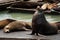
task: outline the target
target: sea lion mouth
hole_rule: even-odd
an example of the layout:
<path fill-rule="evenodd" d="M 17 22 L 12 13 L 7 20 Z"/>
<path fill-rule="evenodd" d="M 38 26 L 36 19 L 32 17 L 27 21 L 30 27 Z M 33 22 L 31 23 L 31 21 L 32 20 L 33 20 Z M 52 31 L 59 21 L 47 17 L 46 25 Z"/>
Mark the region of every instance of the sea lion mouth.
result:
<path fill-rule="evenodd" d="M 5 33 L 9 33 L 11 31 L 8 30 L 4 30 Z"/>

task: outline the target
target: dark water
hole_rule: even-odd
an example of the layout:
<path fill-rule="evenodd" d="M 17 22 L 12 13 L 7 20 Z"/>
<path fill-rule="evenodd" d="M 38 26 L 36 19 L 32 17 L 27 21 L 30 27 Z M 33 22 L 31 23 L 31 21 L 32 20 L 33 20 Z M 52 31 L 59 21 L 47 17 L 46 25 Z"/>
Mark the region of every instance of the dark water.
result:
<path fill-rule="evenodd" d="M 33 14 L 34 13 L 28 12 L 13 12 L 9 13 L 6 9 L 6 11 L 0 11 L 0 20 L 6 19 L 9 18 L 18 20 L 31 21 Z M 47 21 L 51 22 L 60 21 L 60 15 L 48 15 L 46 14 L 45 16 L 47 20 Z"/>

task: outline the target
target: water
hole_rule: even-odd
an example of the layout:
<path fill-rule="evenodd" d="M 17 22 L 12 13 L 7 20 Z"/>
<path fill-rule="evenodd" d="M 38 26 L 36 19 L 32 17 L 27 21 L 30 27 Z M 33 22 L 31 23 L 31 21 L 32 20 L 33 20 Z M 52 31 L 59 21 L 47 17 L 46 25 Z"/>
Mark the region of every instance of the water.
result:
<path fill-rule="evenodd" d="M 7 18 L 19 20 L 27 21 L 31 21 L 32 19 L 33 13 L 27 12 L 14 12 L 10 13 L 6 10 L 7 11 L 0 11 L 0 20 L 7 19 Z M 45 15 L 46 18 L 48 22 L 53 22 L 60 21 L 60 15 Z"/>

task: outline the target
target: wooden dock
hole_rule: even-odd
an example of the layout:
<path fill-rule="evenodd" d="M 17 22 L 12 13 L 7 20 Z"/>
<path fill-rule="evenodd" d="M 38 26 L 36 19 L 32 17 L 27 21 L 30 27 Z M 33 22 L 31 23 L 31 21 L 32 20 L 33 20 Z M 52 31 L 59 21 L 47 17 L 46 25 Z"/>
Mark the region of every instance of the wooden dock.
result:
<path fill-rule="evenodd" d="M 8 33 L 4 33 L 3 30 L 0 30 L 0 40 L 60 40 L 60 31 L 58 34 L 54 35 L 47 36 L 41 35 L 38 36 L 34 35 L 28 35 L 31 33 L 31 29 L 30 31 L 19 31 Z"/>
<path fill-rule="evenodd" d="M 22 1 L 24 0 L 0 0 L 0 6 L 3 5 L 9 4 Z M 37 2 L 39 0 L 30 0 L 27 2 Z"/>
<path fill-rule="evenodd" d="M 4 33 L 1 29 L 0 32 L 0 40 L 50 40 L 46 38 L 47 37 L 42 35 L 40 36 L 32 35 L 28 35 L 32 32 L 30 31 L 21 31 L 8 33 Z"/>
<path fill-rule="evenodd" d="M 12 4 L 17 2 L 21 2 L 20 1 L 12 0 L 0 0 L 0 10 L 5 10 L 6 8 L 7 7 L 8 7 Z"/>
<path fill-rule="evenodd" d="M 32 9 L 20 8 L 8 7 L 6 8 L 11 11 L 11 10 L 14 11 L 16 10 L 21 11 L 33 12 L 37 11 L 35 10 L 37 9 Z"/>
<path fill-rule="evenodd" d="M 1 2 L 0 0 L 0 6 L 5 5 L 12 4 L 17 2 L 21 2 L 19 1 L 11 1 Z"/>

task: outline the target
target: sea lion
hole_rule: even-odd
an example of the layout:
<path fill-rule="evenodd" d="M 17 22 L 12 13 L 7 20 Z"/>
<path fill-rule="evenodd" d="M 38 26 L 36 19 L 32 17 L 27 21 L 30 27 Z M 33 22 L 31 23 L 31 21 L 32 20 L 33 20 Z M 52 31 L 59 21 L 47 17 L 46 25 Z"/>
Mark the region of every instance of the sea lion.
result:
<path fill-rule="evenodd" d="M 5 20 L 0 20 L 0 29 L 4 28 L 5 26 L 14 21 L 17 21 L 13 19 L 3 19 Z"/>
<path fill-rule="evenodd" d="M 49 3 L 46 3 L 42 5 L 41 8 L 41 9 L 46 10 L 48 7 Z"/>
<path fill-rule="evenodd" d="M 12 22 L 5 26 L 3 30 L 6 34 L 7 33 L 14 31 L 18 31 L 19 29 L 19 31 L 24 30 L 30 30 L 31 28 L 31 27 L 27 22 L 21 21 L 16 21 Z"/>
<path fill-rule="evenodd" d="M 36 12 L 34 14 L 32 20 L 32 31 L 31 35 L 34 35 L 36 32 L 36 35 L 40 34 L 44 35 L 48 35 L 57 34 L 58 30 L 57 32 L 58 28 L 54 25 L 51 25 L 46 19 L 44 15 L 44 10 L 39 8 L 41 7 L 39 6 L 37 6 Z"/>
<path fill-rule="evenodd" d="M 55 3 L 51 3 L 53 4 L 49 4 L 47 8 L 50 9 L 56 8 L 57 6 L 57 4 Z"/>
<path fill-rule="evenodd" d="M 56 8 L 57 6 L 57 4 L 55 3 L 50 4 L 52 3 L 46 3 L 42 5 L 41 8 L 41 9 L 45 10 L 49 10 L 53 8 Z"/>

